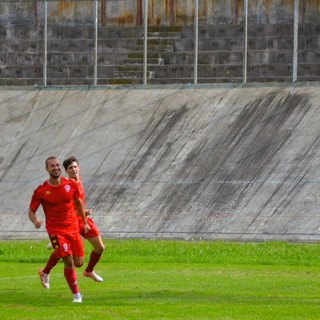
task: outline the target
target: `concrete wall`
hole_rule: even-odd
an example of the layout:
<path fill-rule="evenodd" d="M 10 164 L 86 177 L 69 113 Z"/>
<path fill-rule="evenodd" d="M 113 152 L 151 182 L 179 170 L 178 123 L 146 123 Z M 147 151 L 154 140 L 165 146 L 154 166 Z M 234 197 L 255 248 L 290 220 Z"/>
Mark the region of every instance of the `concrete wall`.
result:
<path fill-rule="evenodd" d="M 186 25 L 193 24 L 194 14 L 194 0 L 148 0 L 148 23 L 150 26 L 169 25 Z M 93 24 L 94 10 L 94 1 L 90 0 L 51 0 L 47 2 L 48 4 L 48 20 L 52 23 L 67 25 L 78 25 Z M 128 26 L 133 26 L 140 25 L 143 21 L 143 0 L 123 0 L 121 1 L 99 0 L 99 22 L 101 25 Z M 43 24 L 44 14 L 44 5 L 42 0 L 12 0 L 10 1 L 0 1 L 0 17 L 1 25 L 7 25 L 32 24 L 36 23 Z M 249 0 L 248 15 L 250 23 L 274 24 L 291 23 L 293 19 L 293 11 L 294 1 L 288 0 Z M 199 22 L 205 24 L 237 24 L 243 21 L 243 0 L 228 0 L 224 1 L 216 0 L 199 0 Z M 319 4 L 317 0 L 300 0 L 300 21 L 304 23 L 319 23 Z"/>
<path fill-rule="evenodd" d="M 177 238 L 256 240 L 320 241 L 319 196 L 320 171 L 319 158 L 320 142 L 319 83 L 312 85 L 270 85 L 266 86 L 220 85 L 215 86 L 156 88 L 145 90 L 131 88 L 111 89 L 37 90 L 0 90 L 0 195 L 0 238 L 47 238 L 45 229 L 36 230 L 26 216 L 33 189 L 48 177 L 43 164 L 47 156 L 56 155 L 63 159 L 73 154 L 79 158 L 87 197 L 87 206 L 93 208 L 93 217 L 104 237 Z"/>

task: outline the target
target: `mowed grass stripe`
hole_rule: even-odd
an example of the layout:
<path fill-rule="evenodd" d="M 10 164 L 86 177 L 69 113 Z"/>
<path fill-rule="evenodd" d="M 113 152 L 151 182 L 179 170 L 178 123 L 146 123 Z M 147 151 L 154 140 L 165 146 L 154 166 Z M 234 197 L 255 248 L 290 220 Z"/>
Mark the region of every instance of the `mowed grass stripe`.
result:
<path fill-rule="evenodd" d="M 79 287 L 84 297 L 82 305 L 71 304 L 71 294 L 63 276 L 63 263 L 59 263 L 52 272 L 50 280 L 51 288 L 47 290 L 43 289 L 37 275 L 38 268 L 43 266 L 50 252 L 45 249 L 46 241 L 0 242 L 0 303 L 2 319 L 235 319 L 318 319 L 320 310 L 320 282 L 318 257 L 313 257 L 319 250 L 319 244 L 253 243 L 238 243 L 128 240 L 106 240 L 106 252 L 95 269 L 104 279 L 104 283 L 96 283 L 81 275 L 84 267 L 77 269 Z M 85 241 L 86 261 L 92 249 Z"/>

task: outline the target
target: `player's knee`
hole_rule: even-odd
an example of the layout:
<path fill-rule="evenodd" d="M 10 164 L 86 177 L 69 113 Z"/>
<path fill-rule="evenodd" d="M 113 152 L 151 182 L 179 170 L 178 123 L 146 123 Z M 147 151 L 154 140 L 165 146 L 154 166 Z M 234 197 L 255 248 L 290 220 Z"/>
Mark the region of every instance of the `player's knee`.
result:
<path fill-rule="evenodd" d="M 94 241 L 91 241 L 91 243 L 93 246 L 93 251 L 97 254 L 102 254 L 104 252 L 105 248 L 105 246 L 102 240 L 100 239 L 94 239 Z"/>
<path fill-rule="evenodd" d="M 75 257 L 74 262 L 75 267 L 80 268 L 78 267 L 82 267 L 84 260 L 83 262 L 83 258 L 76 258 Z"/>
<path fill-rule="evenodd" d="M 105 247 L 103 243 L 101 244 L 97 247 L 95 251 L 97 252 L 95 253 L 101 254 L 105 251 Z"/>

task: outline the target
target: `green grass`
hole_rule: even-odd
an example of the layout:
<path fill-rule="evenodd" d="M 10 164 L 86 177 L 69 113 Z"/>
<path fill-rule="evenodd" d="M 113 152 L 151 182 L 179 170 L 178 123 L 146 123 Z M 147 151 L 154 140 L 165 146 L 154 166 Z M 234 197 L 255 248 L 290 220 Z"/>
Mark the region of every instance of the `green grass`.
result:
<path fill-rule="evenodd" d="M 44 265 L 50 253 L 46 248 L 46 241 L 0 241 L 0 319 L 140 319 L 234 319 L 238 320 L 263 319 L 318 319 L 320 312 L 320 295 L 319 256 L 320 244 L 297 244 L 278 242 L 254 243 L 199 242 L 134 240 L 105 240 L 106 251 L 95 270 L 106 280 L 101 284 L 81 276 L 84 267 L 77 269 L 79 287 L 84 297 L 83 304 L 72 304 L 70 292 L 63 276 L 63 264 L 59 263 L 52 272 L 50 280 L 51 288 L 47 290 L 43 289 L 38 278 L 37 269 Z M 90 245 L 85 241 L 86 262 L 91 250 Z"/>

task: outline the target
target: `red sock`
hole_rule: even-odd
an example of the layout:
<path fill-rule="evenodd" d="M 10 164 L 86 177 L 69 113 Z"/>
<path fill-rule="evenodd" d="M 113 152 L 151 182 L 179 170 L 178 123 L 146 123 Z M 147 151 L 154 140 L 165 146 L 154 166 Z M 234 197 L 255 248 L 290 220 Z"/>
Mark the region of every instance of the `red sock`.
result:
<path fill-rule="evenodd" d="M 57 264 L 60 259 L 57 255 L 55 251 L 50 255 L 50 256 L 45 267 L 44 267 L 43 271 L 45 274 L 49 274 L 52 268 Z"/>
<path fill-rule="evenodd" d="M 90 257 L 88 265 L 85 271 L 88 272 L 92 272 L 96 264 L 97 264 L 101 257 L 101 254 L 95 253 L 97 252 L 92 251 L 90 255 Z"/>
<path fill-rule="evenodd" d="M 73 294 L 75 294 L 79 292 L 77 281 L 77 279 L 76 274 L 74 269 L 75 268 L 71 269 L 64 268 L 64 275 L 69 286 Z"/>

